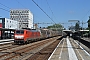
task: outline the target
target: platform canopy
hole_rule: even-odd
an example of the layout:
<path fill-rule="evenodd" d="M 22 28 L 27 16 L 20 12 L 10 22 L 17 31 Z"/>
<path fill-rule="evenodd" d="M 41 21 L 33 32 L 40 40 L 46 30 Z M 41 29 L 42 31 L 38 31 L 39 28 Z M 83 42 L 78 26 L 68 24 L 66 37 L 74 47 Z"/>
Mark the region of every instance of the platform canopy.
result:
<path fill-rule="evenodd" d="M 72 30 L 62 30 L 64 31 L 68 31 L 68 32 Z"/>
<path fill-rule="evenodd" d="M 0 30 L 5 31 L 15 31 L 15 29 L 10 29 L 4 28 L 0 28 Z"/>
<path fill-rule="evenodd" d="M 80 30 L 78 31 L 85 32 L 86 31 L 87 32 L 90 30 Z"/>

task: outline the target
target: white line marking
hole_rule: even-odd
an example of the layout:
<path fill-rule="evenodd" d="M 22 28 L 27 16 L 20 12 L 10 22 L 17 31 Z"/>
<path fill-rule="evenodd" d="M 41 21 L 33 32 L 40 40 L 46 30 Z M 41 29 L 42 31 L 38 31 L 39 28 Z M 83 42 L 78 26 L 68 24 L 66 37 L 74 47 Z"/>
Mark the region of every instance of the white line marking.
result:
<path fill-rule="evenodd" d="M 14 41 L 14 39 L 2 39 L 4 40 L 0 40 L 0 42 L 7 41 Z"/>
<path fill-rule="evenodd" d="M 84 59 L 78 50 L 79 49 L 76 49 L 82 60 L 84 60 Z M 75 43 L 74 46 L 75 48 Z"/>
<path fill-rule="evenodd" d="M 74 42 L 78 44 L 76 45 L 79 45 L 82 50 L 89 56 L 90 56 L 90 54 L 83 48 L 75 41 Z"/>
<path fill-rule="evenodd" d="M 78 60 L 77 57 L 75 53 L 69 40 L 67 36 L 67 44 L 69 56 L 69 60 Z"/>
<path fill-rule="evenodd" d="M 60 57 L 58 58 L 61 58 L 63 48 L 64 44 L 64 40 L 65 41 L 64 39 L 63 43 L 60 54 Z"/>
<path fill-rule="evenodd" d="M 57 46 L 51 55 L 48 59 L 49 60 L 50 60 L 53 55 L 58 47 L 61 43 L 63 39 L 62 39 Z"/>
<path fill-rule="evenodd" d="M 14 42 L 12 41 L 8 42 L 4 42 L 0 43 L 0 44 L 4 44 Z"/>

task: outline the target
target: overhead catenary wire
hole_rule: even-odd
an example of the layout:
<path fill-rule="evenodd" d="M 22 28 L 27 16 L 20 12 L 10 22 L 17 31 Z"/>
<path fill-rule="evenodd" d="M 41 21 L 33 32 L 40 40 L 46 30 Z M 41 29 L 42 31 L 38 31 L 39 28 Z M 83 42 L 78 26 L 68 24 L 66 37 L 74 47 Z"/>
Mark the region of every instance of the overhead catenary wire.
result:
<path fill-rule="evenodd" d="M 46 1 L 48 6 L 52 14 L 54 13 L 52 11 L 47 0 Z"/>
<path fill-rule="evenodd" d="M 0 4 L 1 5 L 9 9 L 11 8 L 1 3 Z M 6 11 L 7 12 L 11 12 L 9 10 L 2 8 L 0 8 L 2 10 Z M 0 17 L 2 17 L 1 15 Z"/>
<path fill-rule="evenodd" d="M 52 18 L 40 7 L 34 0 L 32 0 L 36 5 L 37 6 L 46 14 L 46 16 L 56 24 Z"/>
<path fill-rule="evenodd" d="M 90 10 L 80 19 L 82 20 L 90 11 Z"/>
<path fill-rule="evenodd" d="M 25 6 L 21 4 L 18 0 L 16 0 L 18 4 L 20 4 L 22 7 L 27 8 Z"/>
<path fill-rule="evenodd" d="M 11 8 L 1 3 L 0 4 L 1 5 L 9 9 Z"/>
<path fill-rule="evenodd" d="M 48 6 L 52 14 L 55 18 L 56 20 L 56 18 L 52 10 L 49 5 L 48 1 L 46 0 Z"/>
<path fill-rule="evenodd" d="M 90 10 L 88 10 L 85 15 L 81 18 L 82 22 L 81 21 L 82 27 L 83 30 L 83 24 L 86 24 L 88 22 L 83 22 L 83 18 L 90 12 Z"/>
<path fill-rule="evenodd" d="M 10 12 L 10 11 L 3 8 L 0 8 L 1 9 L 5 11 Z"/>
<path fill-rule="evenodd" d="M 17 0 L 16 0 L 22 7 L 27 8 Z"/>
<path fill-rule="evenodd" d="M 0 4 L 1 5 L 9 9 L 11 9 L 11 8 L 1 3 Z M 49 17 L 49 15 L 47 13 L 43 11 L 51 20 L 55 23 L 51 17 Z M 0 9 L 5 11 L 10 12 L 9 10 L 2 8 L 0 8 Z M 16 0 L 21 6 L 25 8 L 25 6 L 24 6 L 17 0 Z M 43 10 L 43 9 L 42 8 L 42 10 Z M 52 13 L 53 13 L 53 12 L 52 11 Z"/>
<path fill-rule="evenodd" d="M 0 4 L 1 5 L 9 9 L 11 9 L 9 7 L 1 3 Z M 9 10 L 2 8 L 0 8 L 0 9 L 5 11 L 10 12 Z"/>

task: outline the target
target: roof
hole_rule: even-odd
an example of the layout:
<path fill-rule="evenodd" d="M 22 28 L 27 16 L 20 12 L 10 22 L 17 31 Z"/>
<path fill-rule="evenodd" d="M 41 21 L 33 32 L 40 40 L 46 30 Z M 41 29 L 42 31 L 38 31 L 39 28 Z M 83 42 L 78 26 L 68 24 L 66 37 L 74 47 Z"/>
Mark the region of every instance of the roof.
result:
<path fill-rule="evenodd" d="M 4 28 L 0 28 L 0 30 L 7 31 L 11 31 L 9 30 L 14 31 L 16 30 L 14 29 L 10 29 Z"/>
<path fill-rule="evenodd" d="M 88 30 L 78 30 L 81 31 L 90 31 Z"/>
<path fill-rule="evenodd" d="M 65 31 L 72 31 L 70 30 L 62 30 Z"/>

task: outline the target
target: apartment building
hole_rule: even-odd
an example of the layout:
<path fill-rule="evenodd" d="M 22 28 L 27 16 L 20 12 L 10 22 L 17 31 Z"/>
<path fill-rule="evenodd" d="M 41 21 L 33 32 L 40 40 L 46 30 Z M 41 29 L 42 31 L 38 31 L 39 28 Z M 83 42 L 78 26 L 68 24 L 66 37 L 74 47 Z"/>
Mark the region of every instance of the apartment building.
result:
<path fill-rule="evenodd" d="M 26 28 L 33 28 L 33 15 L 29 9 L 11 9 L 10 12 L 10 18 L 11 20 L 15 20 L 19 22 L 19 29 Z"/>

